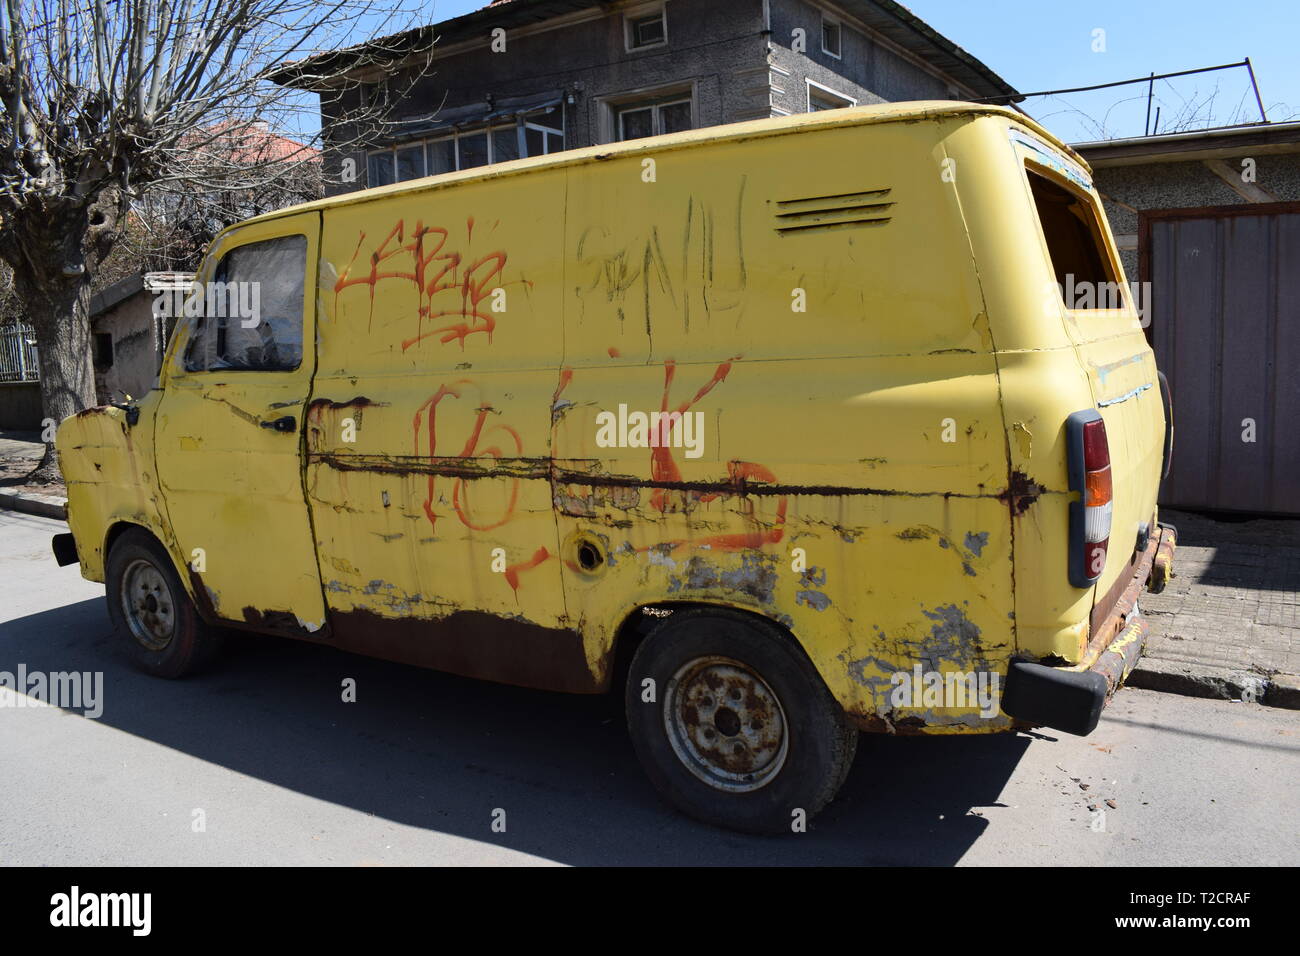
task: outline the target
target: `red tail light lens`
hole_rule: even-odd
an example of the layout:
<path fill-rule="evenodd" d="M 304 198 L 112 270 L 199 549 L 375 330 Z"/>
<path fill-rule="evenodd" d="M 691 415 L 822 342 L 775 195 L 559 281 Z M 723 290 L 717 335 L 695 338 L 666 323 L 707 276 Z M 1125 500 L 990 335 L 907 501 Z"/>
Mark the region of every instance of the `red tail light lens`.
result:
<path fill-rule="evenodd" d="M 1113 489 L 1109 450 L 1105 424 L 1095 409 L 1073 413 L 1067 421 L 1068 470 L 1071 490 L 1079 492 L 1079 498 L 1071 503 L 1069 575 L 1072 585 L 1082 588 L 1091 586 L 1104 572 L 1111 526 Z"/>

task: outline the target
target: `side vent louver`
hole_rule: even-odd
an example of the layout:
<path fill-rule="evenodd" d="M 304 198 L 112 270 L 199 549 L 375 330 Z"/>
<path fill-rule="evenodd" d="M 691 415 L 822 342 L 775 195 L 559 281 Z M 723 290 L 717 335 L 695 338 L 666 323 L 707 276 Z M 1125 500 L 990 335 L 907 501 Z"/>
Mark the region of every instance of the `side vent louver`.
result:
<path fill-rule="evenodd" d="M 775 202 L 774 227 L 779 234 L 800 234 L 815 230 L 828 230 L 883 225 L 891 221 L 891 210 L 895 203 L 889 199 L 890 188 L 784 200 Z"/>

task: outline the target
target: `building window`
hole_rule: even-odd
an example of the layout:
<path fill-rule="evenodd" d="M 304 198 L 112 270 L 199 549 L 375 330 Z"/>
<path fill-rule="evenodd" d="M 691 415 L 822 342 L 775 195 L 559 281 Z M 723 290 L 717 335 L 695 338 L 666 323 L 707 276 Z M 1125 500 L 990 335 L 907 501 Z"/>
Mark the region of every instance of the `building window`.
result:
<path fill-rule="evenodd" d="M 374 82 L 364 82 L 359 84 L 360 100 L 362 109 L 377 109 L 387 105 L 389 98 L 389 87 L 387 77 Z"/>
<path fill-rule="evenodd" d="M 633 8 L 624 14 L 626 50 L 631 51 L 667 45 L 666 12 L 662 3 Z"/>
<path fill-rule="evenodd" d="M 374 187 L 521 158 L 519 129 L 523 128 L 523 156 L 536 156 L 559 152 L 565 148 L 562 115 L 556 111 L 521 118 L 514 123 L 454 132 L 434 139 L 406 143 L 371 152 L 368 157 L 368 185 Z"/>
<path fill-rule="evenodd" d="M 841 26 L 839 22 L 823 14 L 821 27 L 822 49 L 824 53 L 836 58 L 841 58 Z"/>
<path fill-rule="evenodd" d="M 808 104 L 808 112 L 812 112 L 850 107 L 857 105 L 857 101 L 834 91 L 811 80 L 807 80 Z"/>
<path fill-rule="evenodd" d="M 93 334 L 94 352 L 94 366 L 99 369 L 107 369 L 112 367 L 114 363 L 113 337 L 111 333 L 103 332 L 97 332 Z"/>
<path fill-rule="evenodd" d="M 618 140 L 629 140 L 693 129 L 693 111 L 691 97 L 678 95 L 672 98 L 628 103 L 616 106 L 616 131 Z"/>

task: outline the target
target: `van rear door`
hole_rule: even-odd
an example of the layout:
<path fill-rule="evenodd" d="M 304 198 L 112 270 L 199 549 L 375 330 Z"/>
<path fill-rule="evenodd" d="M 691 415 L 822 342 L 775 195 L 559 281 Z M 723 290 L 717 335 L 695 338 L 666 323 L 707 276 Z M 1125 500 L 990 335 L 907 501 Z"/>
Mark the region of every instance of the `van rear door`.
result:
<path fill-rule="evenodd" d="M 1064 300 L 1067 329 L 1091 386 L 1094 407 L 1103 420 L 1110 468 L 1110 526 L 1104 563 L 1097 562 L 1088 577 L 1097 572 L 1095 606 L 1106 613 L 1130 576 L 1136 548 L 1152 529 L 1164 454 L 1165 414 L 1154 354 L 1144 335 L 1145 298 L 1127 283 L 1100 199 L 1085 170 L 1036 138 L 1018 137 L 1042 236 L 1060 294 Z M 1100 498 L 1093 509 L 1100 523 L 1104 518 Z"/>

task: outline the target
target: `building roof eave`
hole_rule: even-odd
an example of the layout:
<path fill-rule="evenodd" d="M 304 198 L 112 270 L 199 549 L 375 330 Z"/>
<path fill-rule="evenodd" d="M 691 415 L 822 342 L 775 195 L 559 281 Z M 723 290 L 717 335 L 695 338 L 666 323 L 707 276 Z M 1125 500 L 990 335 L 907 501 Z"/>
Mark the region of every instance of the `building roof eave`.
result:
<path fill-rule="evenodd" d="M 1137 165 L 1161 162 L 1177 162 L 1229 157 L 1241 154 L 1244 149 L 1257 154 L 1300 152 L 1300 122 L 1263 123 L 1170 134 L 1162 134 L 1070 144 L 1074 150 L 1084 156 L 1094 169 L 1112 166 Z"/>

